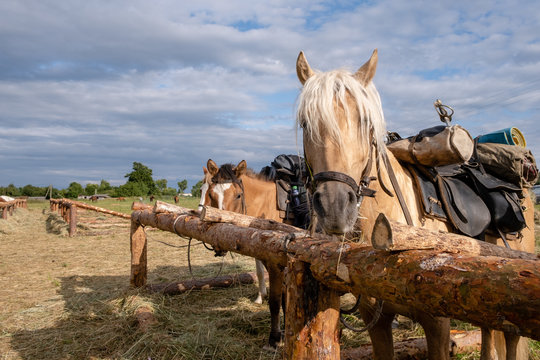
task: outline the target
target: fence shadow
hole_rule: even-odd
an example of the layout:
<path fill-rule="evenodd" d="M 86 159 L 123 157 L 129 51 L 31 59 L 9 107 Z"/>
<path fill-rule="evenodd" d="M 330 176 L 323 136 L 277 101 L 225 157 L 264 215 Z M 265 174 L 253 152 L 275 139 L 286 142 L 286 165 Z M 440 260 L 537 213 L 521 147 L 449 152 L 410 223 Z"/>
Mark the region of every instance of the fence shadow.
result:
<path fill-rule="evenodd" d="M 225 328 L 235 323 L 226 317 L 236 310 L 226 309 L 238 307 L 238 293 L 224 296 L 224 291 L 234 291 L 234 289 L 205 291 L 182 295 L 181 302 L 176 298 L 129 288 L 129 276 L 72 276 L 62 278 L 58 292 L 64 304 L 62 313 L 57 316 L 54 325 L 32 330 L 22 330 L 11 334 L 11 347 L 23 359 L 41 359 L 150 358 L 137 351 L 162 354 L 153 358 L 177 358 L 172 354 L 179 349 L 177 342 L 183 342 L 187 329 L 197 323 L 204 324 L 205 319 L 218 319 L 225 316 L 222 322 L 215 322 L 209 327 Z M 159 322 L 157 327 L 148 334 L 138 331 L 134 310 L 142 304 L 150 304 L 154 309 Z M 266 315 L 256 314 L 252 318 L 259 321 L 255 331 L 249 320 L 237 324 L 239 335 L 244 338 L 252 336 L 262 346 L 269 323 Z M 149 279 L 160 279 L 166 274 L 187 272 L 187 267 L 162 266 L 149 273 Z M 243 301 L 250 303 L 257 291 L 255 285 L 244 286 L 242 291 Z M 212 264 L 210 269 L 205 266 L 193 266 L 193 272 L 199 274 L 214 273 L 216 265 Z M 188 309 L 193 306 L 200 313 L 200 318 L 191 316 L 197 311 Z M 218 348 L 219 344 L 199 344 Z M 170 349 L 164 348 L 168 344 L 174 344 Z M 147 350 L 151 346 L 156 346 L 156 350 Z M 182 324 L 183 317 L 187 324 Z M 197 303 L 202 301 L 200 308 Z M 201 349 L 193 351 L 207 351 Z"/>

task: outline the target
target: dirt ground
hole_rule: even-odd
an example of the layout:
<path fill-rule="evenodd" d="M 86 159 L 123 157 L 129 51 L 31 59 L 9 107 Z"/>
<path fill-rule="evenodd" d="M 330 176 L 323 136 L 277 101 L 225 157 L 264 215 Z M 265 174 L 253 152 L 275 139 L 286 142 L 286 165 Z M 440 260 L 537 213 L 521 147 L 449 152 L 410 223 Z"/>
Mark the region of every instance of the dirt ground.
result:
<path fill-rule="evenodd" d="M 19 208 L 13 216 L 0 222 L 0 359 L 264 359 L 282 359 L 281 349 L 271 353 L 263 349 L 269 330 L 269 314 L 267 304 L 258 305 L 253 303 L 257 293 L 256 284 L 246 285 L 224 290 L 197 291 L 175 296 L 152 294 L 129 288 L 130 264 L 129 221 L 89 211 L 79 210 L 79 226 L 75 237 L 68 237 L 66 224 L 55 214 L 48 211 L 48 203 L 31 203 L 28 210 Z M 187 239 L 154 229 L 147 229 L 148 243 L 148 283 L 168 282 L 191 279 L 187 264 Z M 254 271 L 254 259 L 237 255 L 218 258 L 194 240 L 191 257 L 193 273 L 197 279 L 218 275 L 223 261 L 222 275 Z M 141 308 L 150 308 L 157 320 L 147 331 L 140 331 L 135 314 Z M 422 335 L 422 329 L 412 322 L 402 321 L 396 332 L 397 340 Z M 344 330 L 342 338 L 345 348 L 370 342 L 365 335 L 356 335 Z M 460 357 L 466 359 L 478 359 L 478 353 Z"/>

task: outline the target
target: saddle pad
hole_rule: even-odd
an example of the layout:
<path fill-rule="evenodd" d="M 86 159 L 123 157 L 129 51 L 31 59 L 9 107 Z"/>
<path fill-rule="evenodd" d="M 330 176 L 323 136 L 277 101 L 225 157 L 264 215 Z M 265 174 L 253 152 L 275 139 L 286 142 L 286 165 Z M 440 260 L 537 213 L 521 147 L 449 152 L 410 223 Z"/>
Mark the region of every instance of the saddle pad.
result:
<path fill-rule="evenodd" d="M 475 192 L 472 188 L 463 181 L 457 178 L 450 177 L 438 176 L 437 181 L 443 206 L 450 220 L 455 227 L 464 234 L 471 237 L 477 236 L 483 233 L 487 228 L 491 221 L 490 211 L 483 201 Z"/>
<path fill-rule="evenodd" d="M 423 204 L 424 213 L 426 216 L 433 217 L 446 220 L 447 218 L 446 214 L 442 206 L 435 184 L 425 175 L 415 167 L 409 166 L 409 170 L 413 176 L 414 182 Z"/>

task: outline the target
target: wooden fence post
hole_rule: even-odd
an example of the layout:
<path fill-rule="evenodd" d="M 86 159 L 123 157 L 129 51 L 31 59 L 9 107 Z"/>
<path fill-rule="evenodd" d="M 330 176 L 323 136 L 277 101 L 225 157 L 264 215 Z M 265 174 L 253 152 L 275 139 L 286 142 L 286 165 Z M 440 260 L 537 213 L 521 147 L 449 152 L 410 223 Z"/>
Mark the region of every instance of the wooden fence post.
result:
<path fill-rule="evenodd" d="M 68 210 L 69 220 L 69 236 L 71 237 L 75 235 L 77 227 L 77 206 L 73 204 L 69 204 L 68 206 L 69 212 Z"/>
<path fill-rule="evenodd" d="M 147 237 L 144 228 L 136 219 L 132 219 L 131 224 L 130 238 L 131 242 L 130 244 L 131 254 L 131 271 L 130 284 L 134 287 L 141 287 L 146 285 L 147 277 Z"/>
<path fill-rule="evenodd" d="M 339 329 L 339 308 L 340 300 L 339 293 L 318 282 L 313 278 L 308 264 L 296 259 L 289 255 L 286 277 L 287 288 L 286 293 L 285 332 L 285 343 L 284 354 L 286 359 L 296 359 L 308 360 L 313 359 L 340 360 Z"/>

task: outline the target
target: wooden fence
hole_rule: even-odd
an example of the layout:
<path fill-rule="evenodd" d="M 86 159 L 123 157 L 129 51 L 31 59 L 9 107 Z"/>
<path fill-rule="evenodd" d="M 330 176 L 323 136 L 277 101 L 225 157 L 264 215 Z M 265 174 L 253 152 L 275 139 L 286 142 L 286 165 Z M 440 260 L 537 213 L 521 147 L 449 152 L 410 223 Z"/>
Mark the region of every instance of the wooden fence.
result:
<path fill-rule="evenodd" d="M 63 218 L 69 225 L 69 235 L 70 237 L 75 235 L 77 227 L 77 208 L 85 209 L 103 213 L 126 219 L 131 219 L 131 215 L 118 212 L 94 206 L 85 203 L 67 199 L 50 199 L 50 211 L 58 211 Z"/>
<path fill-rule="evenodd" d="M 27 200 L 25 199 L 16 199 L 11 201 L 5 202 L 0 202 L 0 210 L 2 214 L 1 218 L 6 220 L 9 216 L 7 215 L 12 216 L 15 209 L 20 208 L 27 208 Z"/>
<path fill-rule="evenodd" d="M 284 353 L 287 359 L 312 358 L 339 359 L 338 329 L 339 295 L 345 292 L 372 296 L 399 304 L 421 308 L 430 314 L 463 320 L 476 325 L 505 331 L 540 340 L 540 261 L 536 255 L 512 250 L 508 250 L 484 243 L 475 240 L 452 234 L 433 232 L 423 229 L 422 237 L 430 239 L 432 245 L 426 248 L 395 251 L 380 250 L 352 243 L 342 243 L 323 236 L 311 236 L 300 229 L 228 212 L 219 212 L 230 223 L 204 221 L 200 219 L 201 214 L 195 211 L 157 202 L 155 207 L 136 210 L 131 214 L 131 285 L 138 287 L 146 285 L 147 263 L 147 242 L 144 226 L 150 226 L 201 240 L 218 250 L 234 252 L 279 264 L 286 268 L 286 291 L 287 303 Z M 376 230 L 378 238 L 392 236 L 392 244 L 404 243 L 403 239 L 412 234 L 390 223 L 380 227 L 387 234 L 383 236 Z M 433 245 L 438 239 L 447 237 L 472 246 L 442 250 Z M 231 224 L 231 218 L 239 218 L 242 226 Z M 310 296 L 303 295 L 309 288 Z"/>

